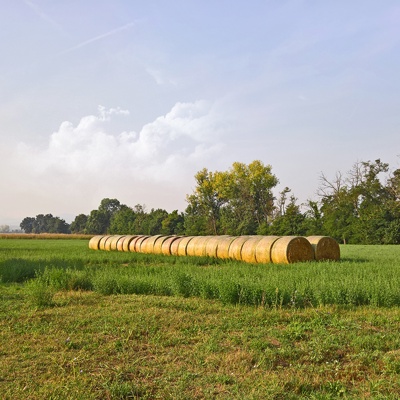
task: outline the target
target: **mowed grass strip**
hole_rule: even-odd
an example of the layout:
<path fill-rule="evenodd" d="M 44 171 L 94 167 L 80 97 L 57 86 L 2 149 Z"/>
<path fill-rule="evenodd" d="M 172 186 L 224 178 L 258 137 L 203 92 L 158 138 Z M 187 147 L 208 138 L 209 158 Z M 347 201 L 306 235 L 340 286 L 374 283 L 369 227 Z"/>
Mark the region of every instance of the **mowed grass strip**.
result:
<path fill-rule="evenodd" d="M 223 305 L 219 302 L 193 298 L 126 295 L 103 296 L 93 292 L 59 292 L 55 297 L 56 307 L 36 310 L 30 307 L 23 289 L 15 285 L 1 285 L 0 290 L 0 389 L 3 399 L 132 399 L 302 399 L 317 398 L 398 399 L 400 395 L 400 336 L 400 313 L 398 308 L 385 309 L 369 307 L 346 309 L 339 307 L 326 307 L 295 310 Z"/>

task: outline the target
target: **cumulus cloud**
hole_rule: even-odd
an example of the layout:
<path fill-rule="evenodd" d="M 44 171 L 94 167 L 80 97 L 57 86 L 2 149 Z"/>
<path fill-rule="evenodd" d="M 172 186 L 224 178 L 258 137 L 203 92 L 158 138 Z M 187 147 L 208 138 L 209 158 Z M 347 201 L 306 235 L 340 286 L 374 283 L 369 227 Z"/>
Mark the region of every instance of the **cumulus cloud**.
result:
<path fill-rule="evenodd" d="M 116 197 L 129 195 L 129 191 L 135 190 L 137 202 L 155 204 L 162 208 L 169 208 L 161 199 L 148 199 L 157 192 L 157 187 L 191 188 L 194 173 L 209 164 L 211 160 L 219 156 L 224 148 L 222 124 L 218 113 L 213 105 L 205 101 L 198 101 L 191 103 L 176 103 L 169 112 L 147 124 L 138 132 L 128 130 L 113 134 L 113 124 L 116 119 L 129 115 L 129 111 L 118 108 L 107 109 L 99 105 L 97 114 L 82 117 L 77 124 L 66 121 L 62 122 L 58 130 L 52 134 L 43 148 L 37 148 L 25 143 L 20 143 L 18 150 L 19 165 L 24 171 L 24 175 L 34 182 L 36 189 L 41 185 L 41 189 L 48 192 L 58 184 L 61 192 L 67 190 L 71 193 L 85 193 L 89 196 L 94 193 L 100 196 L 104 195 Z M 186 192 L 176 194 L 184 201 Z M 148 198 L 139 198 L 142 194 Z"/>

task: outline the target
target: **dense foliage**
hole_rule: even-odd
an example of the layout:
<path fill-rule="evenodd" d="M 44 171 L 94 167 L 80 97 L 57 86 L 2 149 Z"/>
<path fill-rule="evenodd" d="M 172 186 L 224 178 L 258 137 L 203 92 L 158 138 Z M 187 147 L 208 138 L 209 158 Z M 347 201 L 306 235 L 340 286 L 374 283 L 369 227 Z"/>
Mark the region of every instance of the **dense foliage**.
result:
<path fill-rule="evenodd" d="M 187 196 L 187 207 L 184 213 L 175 210 L 170 213 L 162 209 L 152 209 L 148 212 L 144 205 L 128 206 L 115 199 L 104 198 L 97 210 L 92 210 L 89 215 L 79 214 L 69 226 L 64 220 L 50 214 L 24 218 L 20 225 L 26 233 L 44 233 L 127 234 L 131 233 L 152 235 L 159 234 L 212 235 L 216 234 L 243 235 L 247 234 L 280 235 L 330 235 L 342 243 L 385 244 L 400 244 L 400 169 L 390 172 L 389 165 L 378 159 L 373 162 L 357 162 L 347 174 L 337 173 L 333 179 L 329 179 L 322 173 L 318 195 L 318 201 L 310 200 L 300 206 L 288 186 L 275 198 L 273 191 L 279 180 L 272 172 L 272 167 L 256 160 L 247 165 L 236 161 L 228 171 L 210 171 L 205 168 L 195 175 L 196 186 L 192 194 Z"/>

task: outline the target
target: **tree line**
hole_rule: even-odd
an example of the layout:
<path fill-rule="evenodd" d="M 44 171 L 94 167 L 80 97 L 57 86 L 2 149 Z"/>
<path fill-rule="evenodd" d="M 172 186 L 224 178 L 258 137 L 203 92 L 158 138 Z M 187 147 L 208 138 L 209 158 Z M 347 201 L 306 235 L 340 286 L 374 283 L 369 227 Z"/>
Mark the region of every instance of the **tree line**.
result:
<path fill-rule="evenodd" d="M 79 214 L 71 224 L 49 214 L 23 218 L 20 227 L 27 233 L 141 234 L 150 235 L 160 234 L 171 235 L 326 235 L 333 237 L 342 243 L 367 244 L 400 244 L 400 168 L 389 173 L 389 165 L 378 159 L 374 161 L 356 162 L 346 174 L 339 172 L 330 180 L 322 173 L 318 190 L 318 200 L 308 200 L 305 204 L 299 205 L 290 188 L 286 187 L 275 197 L 273 190 L 279 182 L 277 177 L 272 173 L 272 167 L 256 160 L 248 164 L 235 162 L 228 171 L 209 171 L 206 167 L 195 174 L 196 185 L 193 193 L 186 196 L 187 206 L 184 212 L 175 210 L 170 213 L 162 209 L 152 209 L 148 212 L 144 205 L 128 206 L 116 199 L 104 198 L 96 210 L 92 210 L 89 215 Z"/>

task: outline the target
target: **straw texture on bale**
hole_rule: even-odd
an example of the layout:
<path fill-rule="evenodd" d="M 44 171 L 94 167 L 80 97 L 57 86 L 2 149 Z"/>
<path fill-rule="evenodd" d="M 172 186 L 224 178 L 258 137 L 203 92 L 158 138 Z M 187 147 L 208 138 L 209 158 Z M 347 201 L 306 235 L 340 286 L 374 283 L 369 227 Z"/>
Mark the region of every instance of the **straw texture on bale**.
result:
<path fill-rule="evenodd" d="M 150 254 L 154 254 L 154 245 L 157 240 L 163 236 L 164 235 L 156 235 L 152 236 L 149 236 L 141 245 L 140 252 Z"/>
<path fill-rule="evenodd" d="M 271 253 L 272 247 L 276 240 L 277 240 L 281 237 L 278 236 L 265 236 L 261 238 L 261 239 L 256 245 L 255 250 L 255 254 L 256 262 L 259 263 L 270 263 L 272 262 L 271 257 Z"/>
<path fill-rule="evenodd" d="M 206 244 L 205 249 L 206 256 L 216 258 L 217 256 L 217 252 L 218 246 L 223 237 L 221 236 L 216 236 L 212 237 L 209 237 L 209 239 Z"/>
<path fill-rule="evenodd" d="M 312 247 L 309 241 L 303 237 L 291 236 L 284 236 L 275 241 L 272 246 L 271 255 L 271 259 L 273 263 L 283 263 L 285 264 L 299 262 L 309 261 L 314 259 L 314 252 Z"/>
<path fill-rule="evenodd" d="M 189 256 L 193 256 L 197 255 L 195 253 L 196 248 L 200 242 L 202 240 L 203 236 L 194 236 L 188 243 L 186 249 L 186 255 Z"/>
<path fill-rule="evenodd" d="M 138 241 L 136 241 L 135 248 L 136 252 L 143 253 L 145 253 L 147 245 L 147 242 L 151 237 L 147 235 L 142 238 L 138 239 Z"/>
<path fill-rule="evenodd" d="M 228 255 L 229 253 L 229 258 L 236 260 L 241 260 L 241 254 L 242 248 L 244 244 L 250 237 L 251 236 L 239 236 L 234 239 L 230 245 Z"/>
<path fill-rule="evenodd" d="M 114 239 L 114 236 L 109 235 L 107 240 L 105 242 L 104 246 L 104 250 L 109 251 L 111 250 L 111 246 Z"/>
<path fill-rule="evenodd" d="M 237 237 L 231 236 L 226 236 L 221 238 L 218 242 L 217 251 L 217 258 L 226 259 L 230 258 L 229 257 L 229 250 L 232 243 Z"/>
<path fill-rule="evenodd" d="M 126 236 L 125 235 L 121 235 L 118 240 L 116 244 L 116 249 L 114 250 L 118 251 L 122 251 L 122 248 L 123 242 Z"/>
<path fill-rule="evenodd" d="M 110 238 L 110 236 L 103 236 L 100 241 L 99 244 L 99 249 L 101 250 L 105 250 L 106 243 Z"/>
<path fill-rule="evenodd" d="M 326 236 L 310 236 L 306 238 L 311 244 L 313 248 L 315 260 L 319 261 L 320 260 L 335 260 L 335 261 L 340 259 L 340 249 L 339 245 L 336 240 L 330 237 Z"/>
<path fill-rule="evenodd" d="M 194 237 L 195 236 L 185 236 L 187 237 L 182 237 L 178 244 L 177 255 L 180 256 L 186 256 L 187 254 L 187 247 L 189 243 Z"/>
<path fill-rule="evenodd" d="M 251 237 L 243 243 L 243 245 L 241 251 L 241 260 L 245 262 L 252 263 L 256 263 L 256 248 L 257 244 L 261 241 L 262 237 L 260 236 L 254 236 L 256 237 Z"/>
<path fill-rule="evenodd" d="M 163 254 L 177 256 L 178 254 L 178 249 L 180 241 L 184 238 L 180 236 L 178 236 L 168 239 L 162 247 Z"/>
<path fill-rule="evenodd" d="M 153 253 L 156 254 L 162 254 L 162 246 L 165 241 L 172 236 L 168 235 L 163 235 L 159 237 L 158 237 L 154 244 L 153 249 Z"/>
<path fill-rule="evenodd" d="M 116 251 L 117 247 L 117 243 L 121 236 L 117 235 L 114 235 L 113 237 L 112 235 L 110 241 L 107 242 L 107 246 L 106 250 L 111 251 Z"/>
<path fill-rule="evenodd" d="M 210 238 L 210 236 L 197 236 L 192 238 L 192 240 L 188 243 L 187 247 L 186 252 L 188 256 L 206 256 L 206 245 L 208 241 Z"/>
<path fill-rule="evenodd" d="M 148 236 L 142 235 L 138 235 L 130 241 L 129 246 L 129 252 L 139 252 L 140 248 L 140 242 Z"/>
<path fill-rule="evenodd" d="M 132 240 L 134 240 L 139 235 L 126 235 L 122 241 L 121 245 L 122 247 L 122 251 L 127 252 L 129 251 L 129 246 Z"/>
<path fill-rule="evenodd" d="M 97 236 L 93 236 L 89 241 L 89 248 L 93 250 L 99 250 L 99 248 L 100 240 L 104 237 L 101 235 L 95 235 Z"/>

